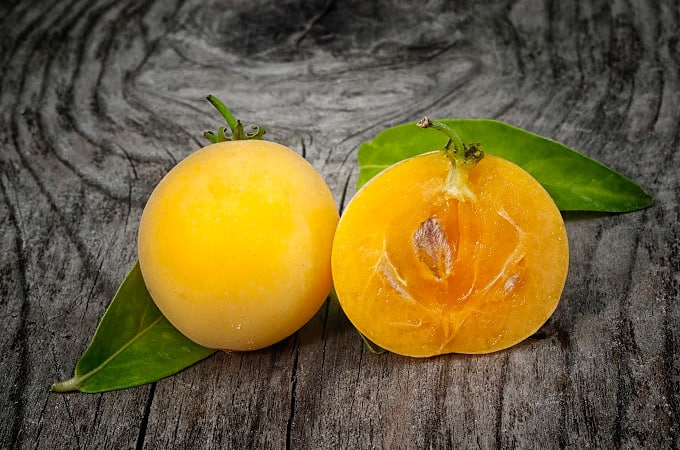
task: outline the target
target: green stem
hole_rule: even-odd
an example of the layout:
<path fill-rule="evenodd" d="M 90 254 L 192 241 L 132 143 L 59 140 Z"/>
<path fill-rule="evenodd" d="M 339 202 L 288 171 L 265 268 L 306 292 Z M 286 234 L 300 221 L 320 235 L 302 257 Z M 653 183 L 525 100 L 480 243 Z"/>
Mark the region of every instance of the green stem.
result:
<path fill-rule="evenodd" d="M 433 128 L 443 133 L 449 138 L 443 150 L 447 157 L 451 160 L 453 165 L 459 163 L 465 167 L 472 167 L 483 158 L 484 154 L 480 143 L 465 144 L 456 132 L 450 127 L 442 122 L 432 121 L 427 117 L 423 117 L 417 124 L 420 128 Z"/>
<path fill-rule="evenodd" d="M 76 391 L 80 388 L 80 384 L 83 380 L 79 377 L 74 377 L 69 380 L 58 382 L 52 384 L 50 390 L 53 392 L 63 393 L 66 392 Z"/>
<path fill-rule="evenodd" d="M 470 188 L 468 181 L 469 170 L 473 167 L 484 157 L 484 153 L 479 143 L 465 144 L 456 132 L 452 128 L 441 122 L 433 121 L 424 116 L 417 124 L 420 128 L 433 128 L 441 132 L 447 136 L 448 140 L 442 151 L 451 164 L 444 189 L 447 194 L 463 202 L 476 200 L 476 196 Z"/>
<path fill-rule="evenodd" d="M 228 141 L 242 140 L 261 139 L 266 132 L 264 128 L 257 126 L 253 126 L 251 132 L 245 132 L 244 127 L 241 121 L 236 119 L 227 107 L 216 96 L 210 95 L 206 98 L 220 113 L 227 123 L 231 132 L 230 137 L 225 133 L 226 127 L 219 127 L 217 133 L 210 131 L 205 131 L 204 136 L 213 143 Z"/>

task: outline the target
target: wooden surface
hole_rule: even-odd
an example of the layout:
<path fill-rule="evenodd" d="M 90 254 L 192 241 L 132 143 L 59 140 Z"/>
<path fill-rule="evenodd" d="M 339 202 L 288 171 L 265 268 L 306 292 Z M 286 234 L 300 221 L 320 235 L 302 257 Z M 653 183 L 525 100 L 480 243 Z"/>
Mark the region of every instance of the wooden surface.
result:
<path fill-rule="evenodd" d="M 0 320 L 4 326 L 0 343 L 0 448 L 217 448 L 317 449 L 478 448 L 678 448 L 680 444 L 680 262 L 678 198 L 680 194 L 680 7 L 677 1 L 387 1 L 234 2 L 73 0 L 56 2 L 12 0 L 0 4 Z M 153 186 L 178 161 L 205 143 L 201 131 L 215 128 L 220 119 L 204 98 L 209 92 L 223 99 L 241 118 L 267 126 L 270 138 L 299 151 L 325 176 L 341 208 L 355 191 L 357 146 L 387 127 L 422 117 L 482 117 L 500 119 L 570 145 L 635 180 L 656 198 L 654 207 L 623 215 L 572 213 L 566 215 L 571 254 L 570 271 L 562 300 L 554 316 L 537 335 L 509 350 L 485 356 L 452 356 L 418 359 L 369 353 L 336 304 L 328 302 L 300 332 L 276 346 L 252 353 L 218 354 L 172 377 L 147 386 L 99 395 L 48 393 L 51 382 L 69 377 L 119 283 L 136 259 L 136 232 L 141 210 Z"/>

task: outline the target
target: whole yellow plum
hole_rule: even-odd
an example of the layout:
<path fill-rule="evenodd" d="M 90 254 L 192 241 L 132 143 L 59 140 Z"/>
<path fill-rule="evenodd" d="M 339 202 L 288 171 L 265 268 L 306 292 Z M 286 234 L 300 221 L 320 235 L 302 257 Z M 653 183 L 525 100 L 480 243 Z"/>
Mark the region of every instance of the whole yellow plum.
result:
<path fill-rule="evenodd" d="M 145 283 L 155 303 L 168 320 L 187 337 L 204 347 L 239 351 L 260 349 L 280 341 L 296 332 L 318 311 L 331 290 L 331 247 L 339 215 L 332 193 L 319 173 L 303 157 L 283 145 L 263 140 L 235 140 L 211 144 L 193 153 L 170 170 L 151 194 L 141 217 L 138 238 L 138 257 Z"/>

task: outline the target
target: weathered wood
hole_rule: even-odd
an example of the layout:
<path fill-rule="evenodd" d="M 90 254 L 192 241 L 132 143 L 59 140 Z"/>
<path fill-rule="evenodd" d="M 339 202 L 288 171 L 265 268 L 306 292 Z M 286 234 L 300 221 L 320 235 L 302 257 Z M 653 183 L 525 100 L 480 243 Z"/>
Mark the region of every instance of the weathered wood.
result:
<path fill-rule="evenodd" d="M 680 448 L 680 260 L 678 199 L 680 191 L 680 6 L 677 1 L 547 2 L 536 0 L 476 2 L 359 2 L 75 1 L 52 2 L 36 0 L 0 4 L 0 264 L 1 340 L 0 447 L 5 448 L 633 448 Z M 629 176 L 653 194 L 657 203 L 644 211 L 620 215 L 566 213 L 571 252 L 570 273 L 558 311 L 535 337 L 509 350 L 485 356 L 449 356 L 421 359 L 369 354 L 335 302 L 328 302 L 300 333 L 271 348 L 247 354 L 220 354 L 153 385 L 99 395 L 48 393 L 51 382 L 69 377 L 116 288 L 135 259 L 136 227 L 146 198 L 163 173 L 203 143 L 201 131 L 213 128 L 218 118 L 203 97 L 210 92 L 225 100 L 242 118 L 267 126 L 270 137 L 299 151 L 325 176 L 341 208 L 355 191 L 357 146 L 388 126 L 429 116 L 498 118 L 568 144 Z"/>

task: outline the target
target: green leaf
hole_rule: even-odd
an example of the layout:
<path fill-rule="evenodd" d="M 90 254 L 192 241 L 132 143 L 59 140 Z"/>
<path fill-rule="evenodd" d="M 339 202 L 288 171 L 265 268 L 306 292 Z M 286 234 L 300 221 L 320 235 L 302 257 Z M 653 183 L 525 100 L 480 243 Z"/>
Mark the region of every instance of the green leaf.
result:
<path fill-rule="evenodd" d="M 482 119 L 445 119 L 440 121 L 453 128 L 465 143 L 479 142 L 486 153 L 505 158 L 523 168 L 545 187 L 561 211 L 574 210 L 610 212 L 626 212 L 645 208 L 653 203 L 653 198 L 639 186 L 627 178 L 598 162 L 562 144 L 499 121 Z M 359 172 L 358 186 L 360 187 L 379 172 L 391 165 L 409 157 L 442 148 L 446 143 L 446 137 L 436 130 L 419 128 L 413 122 L 396 126 L 383 131 L 372 140 L 361 145 L 358 152 Z"/>
<path fill-rule="evenodd" d="M 149 383 L 171 375 L 213 354 L 215 350 L 202 347 L 187 338 L 174 328 L 160 312 L 151 298 L 143 280 L 139 264 L 136 263 L 121 285 L 101 321 L 90 344 L 76 365 L 73 378 L 52 385 L 51 390 L 57 392 L 78 391 L 90 393 L 117 390 Z"/>

